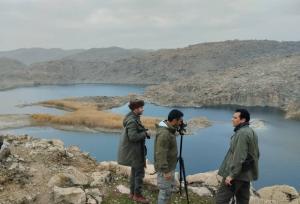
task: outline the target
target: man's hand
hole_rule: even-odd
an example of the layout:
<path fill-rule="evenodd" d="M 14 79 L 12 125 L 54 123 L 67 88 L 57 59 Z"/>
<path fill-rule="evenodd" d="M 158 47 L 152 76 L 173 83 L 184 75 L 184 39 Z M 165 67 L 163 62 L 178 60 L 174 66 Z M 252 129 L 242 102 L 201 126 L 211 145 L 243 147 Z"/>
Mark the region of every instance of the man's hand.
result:
<path fill-rule="evenodd" d="M 165 179 L 167 180 L 171 180 L 172 176 L 172 173 L 170 172 L 166 173 L 163 174 Z"/>
<path fill-rule="evenodd" d="M 146 134 L 146 138 L 149 139 L 150 139 L 150 135 L 149 131 L 146 131 L 145 134 Z"/>
<path fill-rule="evenodd" d="M 226 176 L 225 183 L 226 185 L 230 186 L 233 184 L 231 183 L 233 179 L 229 176 L 227 178 Z"/>

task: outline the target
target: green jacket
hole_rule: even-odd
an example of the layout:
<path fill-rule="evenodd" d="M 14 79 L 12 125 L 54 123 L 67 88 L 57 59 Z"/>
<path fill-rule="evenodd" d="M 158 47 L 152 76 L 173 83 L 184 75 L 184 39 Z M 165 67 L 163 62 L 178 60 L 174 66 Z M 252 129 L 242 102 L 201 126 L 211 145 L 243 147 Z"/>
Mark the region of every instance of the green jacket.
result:
<path fill-rule="evenodd" d="M 229 176 L 236 180 L 249 181 L 258 180 L 258 165 L 259 155 L 258 138 L 255 132 L 248 125 L 244 125 L 237 129 L 235 133 L 231 138 L 230 147 L 222 163 L 218 173 L 220 176 L 225 177 Z"/>
<path fill-rule="evenodd" d="M 133 167 L 137 168 L 139 167 L 143 167 L 145 164 L 146 149 L 145 144 L 146 130 L 144 126 L 142 124 L 140 120 L 140 117 L 136 115 L 132 112 L 129 112 L 125 117 L 123 121 L 124 130 L 121 139 L 118 151 L 118 162 L 119 164 Z"/>
<path fill-rule="evenodd" d="M 177 148 L 176 135 L 175 137 L 176 130 L 174 127 L 167 125 L 167 122 L 163 121 L 162 122 L 155 126 L 157 130 L 156 135 L 154 147 L 154 166 L 156 171 L 160 172 L 167 173 L 173 170 L 175 170 L 177 162 L 177 156 L 178 152 Z"/>

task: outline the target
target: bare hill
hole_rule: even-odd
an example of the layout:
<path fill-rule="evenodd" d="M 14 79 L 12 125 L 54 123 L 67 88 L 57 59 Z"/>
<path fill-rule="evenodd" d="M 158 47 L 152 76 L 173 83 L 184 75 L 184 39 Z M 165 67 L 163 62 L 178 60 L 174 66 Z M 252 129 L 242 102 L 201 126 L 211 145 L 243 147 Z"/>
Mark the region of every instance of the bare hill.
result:
<path fill-rule="evenodd" d="M 52 60 L 56 60 L 61 59 L 67 56 L 72 55 L 83 51 L 85 51 L 80 49 L 70 50 L 65 50 L 57 48 L 48 49 L 40 48 L 22 48 L 20 49 L 8 51 L 1 51 L 0 53 L 0 57 L 4 57 L 14 59 L 28 65 L 34 63 L 38 62 L 42 62 Z"/>
<path fill-rule="evenodd" d="M 86 83 L 113 83 L 136 84 L 146 84 L 150 85 L 163 83 L 162 85 L 151 88 L 147 91 L 147 96 L 155 101 L 165 104 L 175 103 L 179 105 L 213 105 L 230 104 L 258 106 L 269 106 L 284 109 L 294 110 L 295 114 L 289 116 L 298 119 L 299 105 L 299 71 L 300 42 L 255 41 L 257 40 L 241 41 L 236 40 L 230 41 L 198 44 L 178 49 L 166 49 L 148 52 L 141 50 L 136 50 L 132 53 L 120 48 L 92 49 L 63 59 L 32 64 L 27 69 L 27 84 L 63 84 Z M 14 81 L 11 86 L 24 85 L 25 81 Z M 19 72 L 13 73 L 15 78 L 22 77 Z M 177 98 L 183 94 L 183 99 Z"/>

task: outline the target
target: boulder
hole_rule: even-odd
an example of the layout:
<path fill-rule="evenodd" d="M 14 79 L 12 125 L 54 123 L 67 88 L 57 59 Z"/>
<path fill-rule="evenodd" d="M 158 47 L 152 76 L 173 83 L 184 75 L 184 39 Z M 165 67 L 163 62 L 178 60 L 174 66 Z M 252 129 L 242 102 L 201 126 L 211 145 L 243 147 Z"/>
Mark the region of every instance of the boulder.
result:
<path fill-rule="evenodd" d="M 119 185 L 116 187 L 119 193 L 120 192 L 122 194 L 130 194 L 130 189 L 127 187 L 123 185 Z"/>
<path fill-rule="evenodd" d="M 9 158 L 7 157 L 11 154 L 9 146 L 9 143 L 8 143 L 4 141 L 2 147 L 1 145 L 0 154 L 0 161 L 5 160 L 7 159 L 5 158 Z"/>
<path fill-rule="evenodd" d="M 72 179 L 71 181 L 71 176 L 67 174 L 62 173 L 58 173 L 60 174 L 57 174 L 51 177 L 47 185 L 48 185 L 48 187 L 58 186 L 59 187 L 68 187 L 73 186 Z"/>
<path fill-rule="evenodd" d="M 117 166 L 118 166 L 117 162 L 111 161 L 102 161 L 104 162 L 100 162 L 97 167 L 97 170 L 102 171 L 106 170 L 107 171 L 116 171 Z"/>
<path fill-rule="evenodd" d="M 200 173 L 192 175 L 187 176 L 186 181 L 187 179 L 188 184 L 197 183 L 207 186 L 215 188 L 219 188 L 218 187 L 222 180 L 222 176 L 221 178 L 218 174 L 217 176 L 218 171 L 216 170 L 214 171 L 207 172 L 203 173 Z"/>
<path fill-rule="evenodd" d="M 131 173 L 131 168 L 127 166 L 119 165 L 117 165 L 116 168 L 116 172 L 119 176 L 120 175 L 124 176 L 129 177 Z"/>
<path fill-rule="evenodd" d="M 86 189 L 85 192 L 88 199 L 88 202 L 93 203 L 100 204 L 102 201 L 103 194 L 101 193 L 99 189 L 95 188 L 91 188 L 93 189 Z"/>
<path fill-rule="evenodd" d="M 54 195 L 54 203 L 57 204 L 67 204 L 65 203 L 72 204 L 85 204 L 86 202 L 86 196 L 84 192 L 81 188 L 69 187 L 71 188 L 61 188 L 56 186 L 55 185 L 53 189 Z"/>
<path fill-rule="evenodd" d="M 112 180 L 111 173 L 110 171 L 103 171 L 99 172 L 96 172 L 92 173 L 92 177 L 93 181 L 91 182 L 90 186 L 94 187 L 103 185 L 104 183 L 108 183 Z"/>
<path fill-rule="evenodd" d="M 55 175 L 49 180 L 48 185 L 50 187 L 56 186 L 63 187 L 70 187 L 76 185 L 85 185 L 89 184 L 89 178 L 84 174 L 71 165 L 70 167 L 68 167 L 66 171 L 68 173 L 60 173 Z"/>
<path fill-rule="evenodd" d="M 73 184 L 76 185 L 87 185 L 89 182 L 89 178 L 83 173 L 76 168 L 72 166 L 71 166 L 69 167 L 68 167 L 66 171 L 67 171 L 67 173 L 71 175 L 71 179 Z"/>
<path fill-rule="evenodd" d="M 188 189 L 189 189 L 194 193 L 202 197 L 203 196 L 213 196 L 212 192 L 207 188 L 205 187 L 197 187 L 189 186 Z"/>
<path fill-rule="evenodd" d="M 96 200 L 90 197 L 89 197 L 87 201 L 87 204 L 98 204 Z"/>
<path fill-rule="evenodd" d="M 267 200 L 275 200 L 281 202 L 290 202 L 294 200 L 299 198 L 299 194 L 296 189 L 290 186 L 286 185 L 274 185 L 276 186 L 266 187 L 265 187 L 257 191 L 258 195 L 259 193 L 260 198 Z"/>

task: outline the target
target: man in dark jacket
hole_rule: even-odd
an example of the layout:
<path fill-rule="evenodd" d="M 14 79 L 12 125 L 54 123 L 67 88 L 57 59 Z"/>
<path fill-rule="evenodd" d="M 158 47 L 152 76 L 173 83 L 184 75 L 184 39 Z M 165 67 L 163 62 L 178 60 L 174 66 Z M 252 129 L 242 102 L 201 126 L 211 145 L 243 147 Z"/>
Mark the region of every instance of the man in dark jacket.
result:
<path fill-rule="evenodd" d="M 157 172 L 157 182 L 159 189 L 158 204 L 165 204 L 169 202 L 171 197 L 172 192 L 175 187 L 175 171 L 177 160 L 178 149 L 177 148 L 176 136 L 175 134 L 177 129 L 183 122 L 183 113 L 175 109 L 170 112 L 168 116 L 168 120 L 162 121 L 157 125 L 157 129 L 154 147 L 154 165 Z"/>
<path fill-rule="evenodd" d="M 144 203 L 150 203 L 142 194 L 143 179 L 145 175 L 145 169 L 144 171 L 145 163 L 146 150 L 145 141 L 145 137 L 149 138 L 147 131 L 141 122 L 140 117 L 144 110 L 144 101 L 136 99 L 129 102 L 129 107 L 131 111 L 126 116 L 123 121 L 124 131 L 121 140 L 118 153 L 118 163 L 122 165 L 129 166 L 131 167 L 130 184 L 130 198 L 137 202 Z"/>
<path fill-rule="evenodd" d="M 216 204 L 225 204 L 229 203 L 234 196 L 237 204 L 248 204 L 250 197 L 250 182 L 258 179 L 258 165 L 259 155 L 258 138 L 255 132 L 249 126 L 250 116 L 249 112 L 245 109 L 239 109 L 235 111 L 233 116 L 232 121 L 234 128 L 234 134 L 231 139 L 230 147 L 223 161 L 219 170 L 218 174 L 224 178 L 217 192 L 216 197 Z"/>

